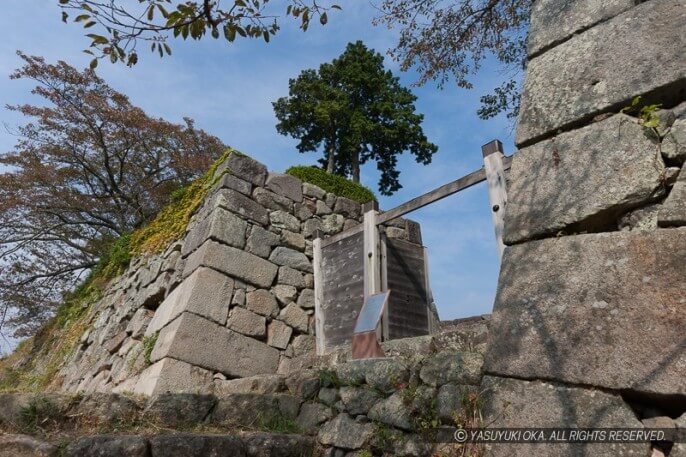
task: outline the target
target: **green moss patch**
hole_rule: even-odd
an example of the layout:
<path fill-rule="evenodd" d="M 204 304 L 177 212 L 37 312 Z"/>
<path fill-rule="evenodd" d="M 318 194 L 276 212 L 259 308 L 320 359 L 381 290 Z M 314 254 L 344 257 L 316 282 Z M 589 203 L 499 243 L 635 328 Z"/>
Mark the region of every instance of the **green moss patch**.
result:
<path fill-rule="evenodd" d="M 360 203 L 365 203 L 376 199 L 374 193 L 368 188 L 359 184 L 348 180 L 341 176 L 329 173 L 324 170 L 310 166 L 295 166 L 289 168 L 286 173 L 296 177 L 305 182 L 315 185 L 328 192 L 351 199 Z"/>

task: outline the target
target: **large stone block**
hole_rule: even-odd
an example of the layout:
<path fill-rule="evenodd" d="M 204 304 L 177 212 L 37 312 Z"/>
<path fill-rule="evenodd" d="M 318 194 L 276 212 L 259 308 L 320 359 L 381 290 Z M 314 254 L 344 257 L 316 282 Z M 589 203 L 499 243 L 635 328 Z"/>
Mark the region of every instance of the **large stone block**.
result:
<path fill-rule="evenodd" d="M 188 276 L 196 269 L 201 266 L 209 267 L 260 287 L 267 287 L 271 285 L 278 271 L 278 267 L 266 260 L 241 250 L 209 240 L 189 256 L 184 271 L 184 276 Z"/>
<path fill-rule="evenodd" d="M 528 39 L 528 52 L 529 56 L 540 53 L 544 49 L 548 48 L 600 22 L 611 18 L 635 6 L 635 0 L 579 0 L 575 1 L 563 0 L 538 0 L 533 3 L 530 19 L 530 25 Z"/>
<path fill-rule="evenodd" d="M 664 203 L 661 206 L 658 213 L 658 224 L 661 226 L 675 226 L 686 225 L 686 165 L 681 170 L 676 182 Z"/>
<path fill-rule="evenodd" d="M 214 321 L 222 325 L 226 324 L 234 283 L 233 279 L 217 271 L 201 266 L 188 277 L 168 295 L 156 311 L 144 335 L 149 336 L 158 331 L 185 311 L 189 311 Z"/>
<path fill-rule="evenodd" d="M 217 169 L 217 173 L 220 173 L 227 169 L 232 174 L 257 186 L 263 187 L 268 173 L 266 166 L 260 163 L 248 156 L 234 151 Z"/>
<path fill-rule="evenodd" d="M 686 227 L 642 232 L 635 231 L 571 236 L 532 242 L 505 248 L 490 330 L 489 347 L 485 358 L 484 373 L 528 379 L 551 379 L 569 383 L 658 394 L 686 394 L 686 283 L 683 278 L 686 261 Z"/>
<path fill-rule="evenodd" d="M 644 202 L 648 202 L 664 192 L 662 180 L 664 165 L 659 155 L 658 146 L 645 135 L 643 128 L 628 116 L 620 114 L 577 130 L 572 131 L 523 149 L 514 156 L 511 171 L 511 186 L 508 190 L 508 201 L 505 214 L 505 227 L 504 240 L 507 244 L 554 233 L 579 223 L 581 230 L 589 229 L 585 225 L 613 224 L 621 213 Z"/>
<path fill-rule="evenodd" d="M 268 211 L 262 206 L 250 198 L 232 189 L 220 189 L 212 196 L 210 201 L 206 203 L 206 207 L 211 208 L 221 207 L 244 218 L 251 220 L 265 226 L 269 222 Z"/>
<path fill-rule="evenodd" d="M 18 435 L 4 434 L 0 436 L 0 457 L 57 457 L 59 454 L 59 449 L 55 446 L 45 442 L 39 441 L 32 437 L 24 435 Z"/>
<path fill-rule="evenodd" d="M 194 366 L 182 361 L 169 358 L 163 358 L 147 368 L 140 375 L 133 391 L 138 394 L 150 396 L 156 395 L 168 392 L 175 393 L 192 393 L 196 394 L 209 393 L 212 388 L 212 374 L 210 371 Z"/>
<path fill-rule="evenodd" d="M 515 141 L 519 146 L 531 144 L 536 140 L 585 121 L 602 112 L 617 111 L 637 95 L 647 94 L 667 105 L 674 104 L 684 97 L 686 90 L 686 34 L 680 33 L 686 20 L 686 0 L 654 0 L 639 5 L 576 36 L 530 61 L 528 65 Z"/>
<path fill-rule="evenodd" d="M 270 261 L 271 261 L 280 266 L 285 266 L 299 270 L 308 272 L 312 272 L 313 270 L 312 264 L 305 254 L 282 246 L 275 248 L 270 257 Z"/>
<path fill-rule="evenodd" d="M 301 202 L 303 197 L 302 188 L 302 182 L 297 178 L 290 175 L 279 173 L 269 173 L 266 182 L 266 187 L 276 193 L 297 202 Z"/>
<path fill-rule="evenodd" d="M 198 316 L 188 313 L 184 313 L 161 331 L 151 357 L 152 361 L 160 360 L 165 357 L 169 357 L 187 362 L 208 369 L 222 372 L 228 376 L 237 377 L 246 377 L 261 374 L 272 374 L 277 372 L 279 357 L 279 351 L 261 342 L 243 335 Z"/>
<path fill-rule="evenodd" d="M 151 457 L 202 457 L 212 456 L 233 457 L 246 457 L 246 447 L 240 437 L 229 435 L 208 435 L 186 434 L 174 434 L 154 436 L 150 438 L 150 452 Z"/>
<path fill-rule="evenodd" d="M 193 226 L 193 227 L 187 235 L 182 250 L 182 254 L 184 257 L 204 243 L 208 239 L 212 239 L 237 248 L 244 248 L 246 241 L 246 236 L 247 222 L 230 212 L 222 208 L 216 208 L 213 212 Z"/>
<path fill-rule="evenodd" d="M 595 428 L 622 428 L 641 429 L 642 425 L 628 405 L 623 402 L 621 397 L 600 391 L 545 383 L 485 376 L 480 389 L 485 403 L 483 410 L 484 422 L 491 428 Z M 577 456 L 604 456 L 609 457 L 630 455 L 641 456 L 649 455 L 650 443 L 567 443 L 561 442 L 552 444 L 517 444 L 507 443 L 489 446 L 485 455 L 500 457 L 543 455 L 550 457 Z"/>

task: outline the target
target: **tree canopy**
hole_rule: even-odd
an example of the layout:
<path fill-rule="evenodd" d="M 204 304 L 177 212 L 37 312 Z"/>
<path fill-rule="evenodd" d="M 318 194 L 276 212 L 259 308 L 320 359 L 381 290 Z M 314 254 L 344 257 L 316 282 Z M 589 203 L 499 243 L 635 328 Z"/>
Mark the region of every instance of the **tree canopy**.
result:
<path fill-rule="evenodd" d="M 169 199 L 172 192 L 189 183 L 202 174 L 225 149 L 220 140 L 195 128 L 192 120 L 185 118 L 185 126 L 150 117 L 142 110 L 132 105 L 128 98 L 110 87 L 90 69 L 79 71 L 63 62 L 48 64 L 41 58 L 19 54 L 26 64 L 10 77 L 30 79 L 38 83 L 32 92 L 45 100 L 42 106 L 29 105 L 7 106 L 32 120 L 19 128 L 17 143 L 12 151 L 0 153 L 0 164 L 6 167 L 0 175 L 0 330 L 7 325 L 18 330 L 20 336 L 28 334 L 50 316 L 65 294 L 79 282 L 83 273 L 95 266 L 100 256 L 114 240 L 150 220 Z"/>
<path fill-rule="evenodd" d="M 389 53 L 400 64 L 403 71 L 414 67 L 419 73 L 418 85 L 434 81 L 441 87 L 452 80 L 461 88 L 472 88 L 470 77 L 477 72 L 486 56 L 493 55 L 503 64 L 503 83 L 491 94 L 483 96 L 479 116 L 485 119 L 506 111 L 510 118 L 517 116 L 522 72 L 526 56 L 525 45 L 532 0 L 381 0 L 377 7 L 381 11 L 374 23 L 399 30 L 399 40 Z M 94 56 L 92 66 L 102 58 L 133 65 L 138 61 L 141 45 L 149 45 L 152 51 L 162 56 L 171 54 L 171 38 L 199 40 L 207 36 L 232 42 L 241 37 L 268 39 L 280 29 L 279 20 L 284 15 L 300 21 L 300 27 L 306 31 L 313 18 L 326 25 L 329 11 L 341 8 L 328 2 L 326 6 L 313 0 L 288 0 L 279 3 L 284 9 L 275 9 L 275 2 L 267 0 L 235 0 L 221 6 L 218 0 L 189 1 L 167 0 L 141 0 L 124 4 L 111 0 L 59 0 L 64 20 L 76 22 L 85 28 L 90 45 L 86 51 Z"/>
<path fill-rule="evenodd" d="M 408 89 L 401 86 L 398 78 L 384 68 L 382 55 L 366 47 L 361 41 L 348 44 L 343 54 L 329 63 L 322 64 L 318 70 L 305 70 L 297 78 L 289 80 L 289 96 L 278 99 L 273 105 L 278 122 L 276 127 L 278 132 L 300 140 L 297 147 L 300 152 L 316 151 L 323 146 L 324 154 L 322 161 L 328 172 L 351 177 L 355 183 L 360 181 L 360 166 L 369 161 L 375 161 L 380 172 L 379 189 L 382 194 L 389 195 L 401 188 L 397 167 L 397 156 L 408 150 L 413 155 L 418 163 L 429 164 L 438 147 L 428 141 L 421 126 L 423 115 L 416 113 L 415 103 L 416 97 Z"/>

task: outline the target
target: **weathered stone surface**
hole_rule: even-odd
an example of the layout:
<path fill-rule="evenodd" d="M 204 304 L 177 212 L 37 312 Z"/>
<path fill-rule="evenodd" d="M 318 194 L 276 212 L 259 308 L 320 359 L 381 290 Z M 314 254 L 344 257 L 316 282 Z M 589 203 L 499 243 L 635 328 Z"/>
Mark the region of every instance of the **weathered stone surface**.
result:
<path fill-rule="evenodd" d="M 323 425 L 320 429 L 318 436 L 319 442 L 325 445 L 333 445 L 340 448 L 349 449 L 353 450 L 362 448 L 373 436 L 375 429 L 372 423 L 363 423 L 357 422 L 344 413 L 342 413 L 332 420 Z"/>
<path fill-rule="evenodd" d="M 300 435 L 253 432 L 242 436 L 246 446 L 247 452 L 247 456 L 252 457 L 299 457 L 316 455 L 314 450 L 315 444 L 312 438 Z"/>
<path fill-rule="evenodd" d="M 252 184 L 229 173 L 222 175 L 216 187 L 219 188 L 226 188 L 235 190 L 245 195 L 251 195 Z"/>
<path fill-rule="evenodd" d="M 124 342 L 128 337 L 127 333 L 124 331 L 122 331 L 116 335 L 112 338 L 106 342 L 105 342 L 103 346 L 105 350 L 106 350 L 111 354 L 117 352 Z"/>
<path fill-rule="evenodd" d="M 332 213 L 333 212 L 331 208 L 327 206 L 325 202 L 318 200 L 316 203 L 316 214 L 321 216 L 322 215 L 327 215 Z"/>
<path fill-rule="evenodd" d="M 410 407 L 405 402 L 401 393 L 397 392 L 389 397 L 375 404 L 370 410 L 368 416 L 371 419 L 398 428 L 409 431 L 413 430 L 413 425 Z"/>
<path fill-rule="evenodd" d="M 290 374 L 285 380 L 286 385 L 290 393 L 298 398 L 309 399 L 315 398 L 321 385 L 321 382 L 318 373 L 311 370 L 303 370 L 305 371 L 300 371 Z"/>
<path fill-rule="evenodd" d="M 277 371 L 279 359 L 279 351 L 263 343 L 216 324 L 193 314 L 184 313 L 161 331 L 150 359 L 156 361 L 169 356 L 207 369 L 219 371 L 229 376 L 236 377 L 244 377 L 262 374 L 271 374 Z"/>
<path fill-rule="evenodd" d="M 308 328 L 309 318 L 306 312 L 301 309 L 296 303 L 291 303 L 283 309 L 282 309 L 279 315 L 279 319 L 283 321 L 290 326 L 302 332 L 306 332 Z"/>
<path fill-rule="evenodd" d="M 643 3 L 573 38 L 528 62 L 515 143 L 521 146 L 592 117 L 600 112 L 617 111 L 630 102 L 633 97 L 655 91 L 667 94 L 666 88 L 670 88 L 671 98 L 686 90 L 686 69 L 683 50 L 686 46 L 686 34 L 673 33 L 686 22 L 686 11 L 683 0 L 657 0 Z M 659 101 L 667 102 L 670 98 L 662 96 Z M 629 46 L 635 52 L 626 54 Z"/>
<path fill-rule="evenodd" d="M 221 397 L 233 394 L 271 394 L 280 392 L 285 389 L 284 377 L 279 375 L 260 375 L 251 377 L 228 380 L 215 381 L 215 395 Z"/>
<path fill-rule="evenodd" d="M 268 258 L 274 246 L 278 245 L 280 240 L 279 235 L 264 229 L 258 226 L 253 226 L 247 241 L 246 249 L 250 252 L 264 258 Z"/>
<path fill-rule="evenodd" d="M 78 439 L 67 446 L 65 455 L 69 457 L 117 457 L 121 456 L 136 457 L 148 457 L 148 444 L 146 438 L 139 436 L 116 436 L 98 435 L 100 436 L 83 437 Z"/>
<path fill-rule="evenodd" d="M 301 202 L 303 197 L 302 188 L 302 182 L 297 178 L 290 175 L 279 173 L 269 173 L 266 182 L 266 187 L 276 193 L 286 197 L 296 202 Z"/>
<path fill-rule="evenodd" d="M 571 2 L 563 0 L 542 0 L 534 2 L 532 7 L 528 40 L 528 52 L 530 56 L 569 38 L 574 34 L 587 29 L 597 23 L 611 18 L 631 8 L 636 4 L 633 0 L 581 0 Z"/>
<path fill-rule="evenodd" d="M 353 387 L 345 386 L 340 388 L 340 399 L 345 407 L 345 411 L 354 416 L 361 415 L 366 415 L 373 406 L 383 398 L 379 392 L 370 388 L 364 387 Z"/>
<path fill-rule="evenodd" d="M 299 307 L 306 309 L 311 309 L 315 307 L 314 298 L 314 289 L 303 289 L 298 297 L 297 303 Z"/>
<path fill-rule="evenodd" d="M 245 245 L 247 222 L 230 212 L 221 208 L 216 208 L 213 212 L 193 226 L 189 233 L 186 236 L 182 251 L 184 257 L 204 243 L 208 239 L 212 239 L 228 245 L 242 249 Z"/>
<path fill-rule="evenodd" d="M 312 434 L 316 434 L 318 430 L 318 426 L 334 417 L 331 408 L 316 402 L 306 402 L 301 407 L 297 420 L 298 425 L 308 433 Z"/>
<path fill-rule="evenodd" d="M 293 201 L 281 195 L 276 194 L 259 186 L 253 192 L 253 198 L 262 206 L 273 211 L 282 210 L 290 212 L 293 207 Z"/>
<path fill-rule="evenodd" d="M 266 321 L 265 317 L 243 308 L 239 307 L 234 307 L 231 312 L 227 324 L 228 327 L 242 334 L 261 338 L 266 335 Z"/>
<path fill-rule="evenodd" d="M 642 232 L 633 231 L 572 236 L 531 242 L 506 248 L 503 259 L 497 295 L 491 320 L 489 348 L 485 362 L 485 373 L 523 378 L 555 379 L 564 382 L 651 393 L 686 394 L 686 359 L 684 355 L 686 284 L 683 279 L 686 262 L 686 227 Z"/>
<path fill-rule="evenodd" d="M 579 223 L 581 230 L 611 224 L 626 210 L 648 202 L 664 192 L 662 181 L 664 166 L 657 154 L 657 145 L 644 134 L 643 128 L 628 116 L 620 114 L 577 130 L 561 134 L 554 138 L 523 149 L 514 156 L 511 171 L 512 180 L 505 217 L 504 242 L 509 244 L 554 233 Z"/>
<path fill-rule="evenodd" d="M 509 427 L 585 428 L 641 428 L 642 426 L 631 409 L 624 403 L 619 395 L 613 395 L 601 391 L 495 377 L 485 376 L 480 390 L 489 393 L 484 395 L 485 405 L 483 409 L 484 421 L 494 428 Z M 644 456 L 649 454 L 650 443 L 633 444 L 621 443 L 608 444 L 568 443 L 539 444 L 516 444 L 516 455 L 545 455 L 551 457 L 577 455 L 609 456 L 631 455 Z M 499 444 L 488 449 L 486 455 L 497 457 L 513 455 L 513 444 Z"/>
<path fill-rule="evenodd" d="M 348 218 L 356 219 L 360 217 L 361 211 L 361 207 L 360 203 L 344 197 L 338 197 L 335 204 L 334 208 L 334 212 L 341 214 Z"/>
<path fill-rule="evenodd" d="M 126 331 L 132 338 L 141 339 L 150 323 L 156 312 L 154 312 L 145 308 L 139 308 L 134 314 L 126 327 Z"/>
<path fill-rule="evenodd" d="M 440 333 L 434 336 L 434 344 L 437 352 L 443 351 L 476 352 L 484 353 L 488 339 L 489 329 L 490 315 L 482 315 L 468 318 L 441 322 L 440 327 Z"/>
<path fill-rule="evenodd" d="M 196 269 L 201 266 L 209 267 L 245 281 L 259 287 L 267 287 L 271 285 L 278 271 L 277 266 L 261 258 L 241 250 L 211 241 L 207 241 L 189 257 L 184 270 L 184 276 L 187 276 Z"/>
<path fill-rule="evenodd" d="M 327 234 L 335 234 L 341 231 L 343 227 L 345 221 L 344 217 L 338 214 L 332 214 L 323 217 L 321 229 Z"/>
<path fill-rule="evenodd" d="M 306 287 L 306 283 L 304 277 L 302 273 L 290 267 L 283 266 L 279 268 L 277 283 L 282 284 L 291 285 L 300 289 Z"/>
<path fill-rule="evenodd" d="M 479 395 L 477 386 L 449 384 L 445 384 L 439 388 L 436 400 L 437 406 L 437 410 L 439 418 L 446 423 L 450 424 L 454 424 L 456 418 L 467 417 L 474 412 L 465 410 L 465 405 L 470 403 L 468 401 L 470 395 L 477 396 Z M 484 396 L 489 394 L 485 392 Z"/>
<path fill-rule="evenodd" d="M 266 166 L 247 156 L 236 152 L 233 152 L 217 169 L 217 173 L 221 173 L 226 169 L 230 170 L 230 173 L 257 186 L 264 186 L 268 171 L 267 170 Z"/>
<path fill-rule="evenodd" d="M 657 217 L 658 223 L 661 227 L 686 225 L 686 165 L 682 169 L 676 181 L 667 198 L 661 206 Z"/>
<path fill-rule="evenodd" d="M 312 272 L 313 270 L 311 262 L 304 253 L 280 246 L 275 248 L 270 257 L 270 261 L 280 266 L 285 266 L 293 268 L 297 270 L 308 272 Z"/>
<path fill-rule="evenodd" d="M 247 294 L 246 305 L 247 309 L 256 313 L 266 316 L 276 316 L 279 311 L 279 307 L 274 296 L 269 291 L 262 289 L 258 289 Z"/>
<path fill-rule="evenodd" d="M 144 413 L 144 418 L 154 421 L 156 423 L 171 426 L 202 423 L 207 417 L 217 401 L 215 396 L 184 393 L 163 393 L 152 398 Z"/>
<path fill-rule="evenodd" d="M 333 406 L 337 402 L 340 400 L 339 390 L 337 388 L 327 387 L 321 387 L 318 396 L 319 401 L 329 406 Z"/>
<path fill-rule="evenodd" d="M 318 186 L 305 182 L 303 184 L 303 191 L 304 195 L 321 200 L 325 199 L 326 192 Z"/>
<path fill-rule="evenodd" d="M 281 304 L 286 305 L 294 301 L 298 295 L 297 290 L 294 286 L 279 284 L 272 289 L 272 290 L 277 299 Z"/>
<path fill-rule="evenodd" d="M 234 280 L 229 277 L 209 268 L 200 267 L 196 270 L 168 295 L 157 310 L 144 335 L 149 336 L 158 331 L 185 311 L 192 312 L 223 325 L 226 323 L 229 307 L 230 298 L 233 291 Z"/>
<path fill-rule="evenodd" d="M 274 418 L 281 417 L 294 420 L 298 413 L 299 401 L 290 395 L 278 394 L 273 395 L 253 394 L 233 394 L 219 399 L 211 417 L 212 422 L 235 425 L 255 427 Z"/>
<path fill-rule="evenodd" d="M 684 164 L 686 161 L 686 109 L 680 117 L 674 121 L 661 144 L 661 151 L 664 158 L 669 161 L 676 164 Z"/>
<path fill-rule="evenodd" d="M 185 434 L 175 434 L 171 435 L 159 435 L 150 438 L 150 443 L 151 457 L 203 457 L 210 456 L 243 457 L 247 456 L 245 443 L 239 437 L 228 435 L 207 435 Z"/>
<path fill-rule="evenodd" d="M 97 393 L 86 396 L 75 408 L 75 410 L 70 411 L 70 415 L 74 415 L 78 417 L 80 422 L 90 426 L 105 425 L 128 422 L 132 422 L 136 419 L 140 409 L 139 403 L 128 397 L 123 395 L 105 393 Z"/>
<path fill-rule="evenodd" d="M 294 216 L 284 211 L 279 210 L 270 213 L 270 222 L 273 227 L 275 227 L 288 230 L 292 232 L 299 231 L 300 229 L 300 221 Z"/>
<path fill-rule="evenodd" d="M 182 361 L 169 358 L 163 358 L 144 370 L 139 377 L 134 389 L 132 389 L 135 393 L 150 396 L 156 395 L 168 392 L 177 393 L 190 393 L 199 394 L 211 392 L 212 373 L 209 371 Z"/>
<path fill-rule="evenodd" d="M 365 372 L 365 381 L 371 387 L 383 392 L 389 392 L 397 389 L 398 385 L 405 383 L 409 380 L 410 372 L 408 366 L 401 361 L 385 358 L 387 359 L 372 359 L 362 362 L 366 365 Z"/>
<path fill-rule="evenodd" d="M 312 238 L 316 230 L 322 230 L 322 221 L 316 218 L 312 218 L 304 222 L 303 227 L 302 234 L 307 238 Z"/>
<path fill-rule="evenodd" d="M 281 349 L 286 349 L 290 340 L 293 330 L 291 327 L 278 320 L 274 320 L 269 323 L 267 333 L 267 341 L 268 345 Z"/>
<path fill-rule="evenodd" d="M 658 216 L 661 206 L 660 204 L 652 204 L 633 210 L 621 216 L 618 222 L 618 228 L 623 231 L 637 230 L 642 231 L 650 231 L 656 229 L 658 226 Z"/>
<path fill-rule="evenodd" d="M 305 238 L 302 234 L 292 232 L 287 230 L 283 230 L 281 234 L 281 242 L 286 246 L 295 249 L 300 250 L 304 250 L 306 245 Z"/>
<path fill-rule="evenodd" d="M 248 219 L 262 225 L 267 225 L 269 221 L 268 212 L 265 208 L 250 198 L 236 191 L 229 189 L 220 189 L 214 196 L 212 196 L 210 202 L 206 203 L 211 208 L 220 207 L 238 215 L 245 219 Z"/>
<path fill-rule="evenodd" d="M 478 385 L 481 380 L 481 371 L 483 364 L 483 355 L 473 352 L 443 352 L 427 359 L 421 369 L 420 374 L 421 380 L 430 385 L 436 386 L 440 386 L 448 383 Z"/>
<path fill-rule="evenodd" d="M 58 447 L 38 440 L 32 437 L 24 435 L 13 435 L 8 434 L 4 435 L 0 435 L 0 457 L 58 457 Z"/>

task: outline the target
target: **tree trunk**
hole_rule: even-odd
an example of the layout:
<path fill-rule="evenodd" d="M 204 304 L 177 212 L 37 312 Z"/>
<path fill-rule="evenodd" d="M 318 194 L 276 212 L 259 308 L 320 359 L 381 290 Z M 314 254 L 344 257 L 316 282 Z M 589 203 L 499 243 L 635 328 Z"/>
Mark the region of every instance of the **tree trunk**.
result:
<path fill-rule="evenodd" d="M 326 171 L 329 173 L 333 174 L 334 172 L 334 156 L 335 156 L 334 152 L 334 148 L 333 144 L 330 144 L 327 151 L 327 166 Z"/>
<path fill-rule="evenodd" d="M 352 168 L 353 180 L 356 184 L 360 182 L 360 169 L 359 156 L 359 152 L 355 152 L 353 153 L 352 162 Z"/>

